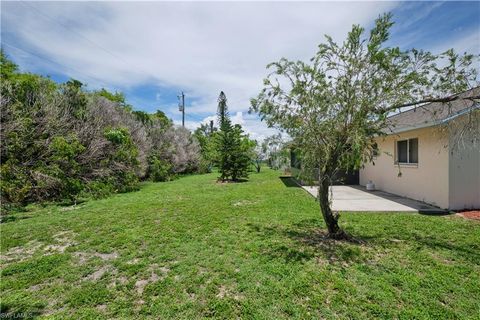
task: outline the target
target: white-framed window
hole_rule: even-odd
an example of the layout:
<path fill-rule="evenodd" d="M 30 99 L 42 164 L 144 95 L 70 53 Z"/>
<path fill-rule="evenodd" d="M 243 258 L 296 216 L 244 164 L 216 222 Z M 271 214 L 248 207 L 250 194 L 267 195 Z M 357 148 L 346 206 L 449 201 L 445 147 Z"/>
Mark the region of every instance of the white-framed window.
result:
<path fill-rule="evenodd" d="M 418 164 L 418 138 L 411 138 L 413 139 L 400 140 L 396 141 L 396 151 L 395 164 Z"/>

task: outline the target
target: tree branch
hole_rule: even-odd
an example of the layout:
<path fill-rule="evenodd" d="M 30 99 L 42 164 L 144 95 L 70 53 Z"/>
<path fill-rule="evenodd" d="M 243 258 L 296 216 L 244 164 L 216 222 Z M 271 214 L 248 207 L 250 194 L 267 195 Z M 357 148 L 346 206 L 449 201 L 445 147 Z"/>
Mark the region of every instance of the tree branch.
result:
<path fill-rule="evenodd" d="M 458 95 L 457 96 L 453 96 L 442 98 L 434 98 L 426 99 L 418 101 L 390 107 L 385 110 L 385 111 L 389 111 L 417 105 L 427 103 L 432 103 L 437 102 L 444 103 L 459 100 L 469 100 L 473 101 L 477 99 L 480 99 L 480 95 L 468 97 L 462 97 Z"/>

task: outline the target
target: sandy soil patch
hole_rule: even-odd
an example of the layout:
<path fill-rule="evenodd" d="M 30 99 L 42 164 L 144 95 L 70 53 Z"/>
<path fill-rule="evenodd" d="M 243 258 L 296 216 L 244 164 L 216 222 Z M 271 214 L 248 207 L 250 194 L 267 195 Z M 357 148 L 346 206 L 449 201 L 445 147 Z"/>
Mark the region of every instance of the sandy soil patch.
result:
<path fill-rule="evenodd" d="M 104 261 L 109 261 L 117 259 L 120 255 L 116 252 L 109 253 L 87 252 L 82 252 L 78 251 L 80 252 L 74 252 L 73 255 L 78 259 L 78 263 L 81 265 L 85 264 L 86 262 L 92 258 L 97 257 Z"/>
<path fill-rule="evenodd" d="M 58 233 L 53 236 L 56 243 L 48 245 L 44 248 L 46 255 L 57 253 L 64 253 L 67 248 L 71 246 L 73 246 L 77 244 L 76 242 L 71 239 L 75 237 L 75 233 L 71 231 L 63 231 Z"/>
<path fill-rule="evenodd" d="M 0 260 L 3 265 L 3 263 L 18 262 L 23 261 L 28 259 L 33 256 L 34 253 L 42 247 L 42 243 L 35 240 L 32 240 L 25 244 L 26 245 L 11 248 L 4 254 L 0 255 Z"/>
<path fill-rule="evenodd" d="M 227 298 L 232 298 L 235 300 L 239 301 L 243 299 L 244 297 L 243 295 L 237 292 L 232 288 L 224 285 L 222 285 L 217 289 L 219 289 L 219 293 L 215 296 L 220 299 Z"/>
<path fill-rule="evenodd" d="M 255 201 L 245 200 L 239 200 L 241 201 L 237 201 L 232 204 L 234 207 L 245 206 L 252 205 L 256 203 Z"/>
<path fill-rule="evenodd" d="M 165 266 L 159 267 L 155 264 L 153 264 L 149 269 L 150 273 L 150 277 L 147 279 L 143 279 L 136 281 L 135 286 L 138 295 L 142 295 L 145 288 L 148 284 L 157 282 L 157 281 L 165 279 L 170 271 L 170 269 L 169 268 Z M 157 274 L 161 274 L 160 276 Z"/>
<path fill-rule="evenodd" d="M 107 266 L 102 266 L 102 267 L 91 274 L 84 278 L 84 280 L 91 281 L 97 281 L 103 277 L 106 273 L 112 269 L 113 268 L 109 265 L 105 265 Z"/>
<path fill-rule="evenodd" d="M 73 246 L 77 244 L 73 239 L 76 235 L 73 231 L 63 231 L 58 233 L 53 236 L 53 243 L 46 245 L 36 240 L 30 241 L 24 245 L 12 248 L 0 256 L 0 260 L 3 265 L 3 263 L 20 262 L 29 259 L 37 252 L 43 249 L 44 255 L 49 255 L 57 253 L 64 253 L 68 247 Z"/>

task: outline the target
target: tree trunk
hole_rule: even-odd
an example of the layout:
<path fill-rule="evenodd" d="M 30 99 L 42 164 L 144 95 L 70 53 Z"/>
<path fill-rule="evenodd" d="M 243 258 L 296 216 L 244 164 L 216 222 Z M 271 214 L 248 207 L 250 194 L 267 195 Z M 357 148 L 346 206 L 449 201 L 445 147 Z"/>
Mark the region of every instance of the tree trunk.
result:
<path fill-rule="evenodd" d="M 331 209 L 329 199 L 329 189 L 330 181 L 324 175 L 320 175 L 319 180 L 318 200 L 323 217 L 328 229 L 328 237 L 335 239 L 342 239 L 346 236 L 343 230 L 339 227 L 338 222 L 338 217 L 334 215 Z"/>

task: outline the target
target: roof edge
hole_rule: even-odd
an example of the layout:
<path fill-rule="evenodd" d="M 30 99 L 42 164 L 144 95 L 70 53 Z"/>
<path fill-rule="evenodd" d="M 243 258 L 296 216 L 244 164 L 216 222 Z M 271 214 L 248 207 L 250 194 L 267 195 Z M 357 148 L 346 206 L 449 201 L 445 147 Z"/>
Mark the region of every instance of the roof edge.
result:
<path fill-rule="evenodd" d="M 445 124 L 455 119 L 476 109 L 480 109 L 480 104 L 477 103 L 456 113 L 453 114 L 446 118 L 442 120 L 432 121 L 426 122 L 418 125 L 407 127 L 402 128 L 397 130 L 392 130 L 387 134 L 389 135 L 401 133 L 408 131 L 431 127 L 438 125 Z"/>

